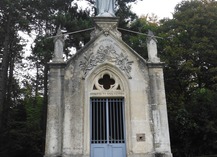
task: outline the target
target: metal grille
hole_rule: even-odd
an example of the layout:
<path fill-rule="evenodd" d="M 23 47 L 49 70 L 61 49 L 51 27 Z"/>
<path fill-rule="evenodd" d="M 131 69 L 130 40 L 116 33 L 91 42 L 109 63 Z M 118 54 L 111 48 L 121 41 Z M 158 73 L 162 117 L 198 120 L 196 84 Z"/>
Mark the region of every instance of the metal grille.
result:
<path fill-rule="evenodd" d="M 123 116 L 124 118 L 123 111 L 123 98 L 111 98 L 107 99 L 103 98 L 99 98 L 95 99 L 91 99 L 91 107 L 92 111 L 91 120 L 92 124 L 91 143 L 123 143 L 125 142 L 124 137 L 124 129 Z"/>

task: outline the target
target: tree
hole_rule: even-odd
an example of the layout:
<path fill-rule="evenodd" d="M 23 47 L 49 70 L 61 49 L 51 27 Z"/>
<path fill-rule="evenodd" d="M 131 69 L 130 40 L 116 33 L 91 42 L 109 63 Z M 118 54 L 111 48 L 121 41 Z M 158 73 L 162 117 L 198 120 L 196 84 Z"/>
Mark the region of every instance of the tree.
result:
<path fill-rule="evenodd" d="M 131 23 L 128 28 L 130 31 L 134 31 L 134 33 L 130 33 L 125 31 L 122 31 L 123 35 L 123 40 L 138 53 L 144 58 L 147 59 L 148 57 L 147 48 L 147 44 L 146 42 L 148 30 L 150 30 L 154 32 L 156 31 L 158 27 L 158 23 L 156 21 L 152 21 L 148 16 L 143 16 L 132 22 Z"/>
<path fill-rule="evenodd" d="M 13 79 L 14 63 L 20 59 L 22 51 L 22 45 L 20 45 L 20 39 L 18 36 L 17 31 L 20 30 L 28 30 L 28 23 L 26 19 L 24 18 L 25 14 L 25 8 L 23 5 L 22 1 L 10 1 L 2 0 L 0 3 L 0 19 L 1 27 L 0 26 L 1 35 L 5 38 L 1 38 L 0 43 L 0 54 L 2 54 L 2 68 L 0 72 L 0 127 L 0 131 L 3 131 L 3 128 L 7 128 L 8 115 L 8 111 L 10 107 L 11 103 L 11 92 Z"/>
<path fill-rule="evenodd" d="M 159 43 L 159 50 L 161 57 L 166 62 L 165 73 L 165 80 L 167 100 L 171 133 L 172 150 L 175 156 L 179 157 L 188 156 L 209 155 L 217 153 L 214 144 L 217 141 L 216 130 L 217 132 L 215 116 L 211 113 L 216 111 L 213 107 L 216 91 L 217 77 L 217 50 L 217 42 L 215 42 L 217 25 L 217 9 L 216 11 L 217 1 L 196 0 L 191 1 L 184 1 L 177 5 L 172 19 L 165 19 L 161 21 L 161 24 L 158 30 L 158 35 L 165 39 Z"/>
<path fill-rule="evenodd" d="M 170 65 L 174 64 L 179 65 L 179 79 L 184 87 L 182 90 L 186 90 L 190 92 L 196 88 L 200 88 L 205 87 L 211 89 L 216 90 L 216 85 L 217 81 L 215 76 L 217 75 L 216 62 L 217 52 L 216 50 L 217 44 L 214 39 L 215 39 L 216 27 L 217 21 L 216 23 L 217 10 L 215 9 L 217 2 L 215 1 L 187 1 L 177 5 L 173 20 L 164 21 L 161 32 L 165 32 L 167 33 L 165 37 L 168 41 L 164 43 L 166 45 L 164 51 L 167 57 L 171 56 L 177 58 L 175 60 L 171 58 L 164 58 L 166 62 Z M 189 82 L 183 82 L 181 80 L 185 80 Z M 175 61 L 176 63 L 172 63 Z M 176 67 L 172 68 L 175 69 Z"/>

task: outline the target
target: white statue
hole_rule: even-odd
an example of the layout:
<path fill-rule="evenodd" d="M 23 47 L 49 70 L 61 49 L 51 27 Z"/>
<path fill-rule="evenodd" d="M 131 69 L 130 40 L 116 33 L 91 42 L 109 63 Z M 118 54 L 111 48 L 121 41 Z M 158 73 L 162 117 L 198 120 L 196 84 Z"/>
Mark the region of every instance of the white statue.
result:
<path fill-rule="evenodd" d="M 54 39 L 54 57 L 52 61 L 55 62 L 62 62 L 63 60 L 63 55 L 64 43 L 65 39 L 64 36 L 61 31 L 60 26 L 57 31 L 57 33 Z"/>
<path fill-rule="evenodd" d="M 114 9 L 115 5 L 115 0 L 96 0 L 97 11 L 98 15 L 96 16 L 109 17 L 115 17 Z"/>
<path fill-rule="evenodd" d="M 148 33 L 147 43 L 148 55 L 149 61 L 155 63 L 160 62 L 160 60 L 157 55 L 157 41 L 155 36 L 154 36 L 153 32 L 149 30 Z"/>

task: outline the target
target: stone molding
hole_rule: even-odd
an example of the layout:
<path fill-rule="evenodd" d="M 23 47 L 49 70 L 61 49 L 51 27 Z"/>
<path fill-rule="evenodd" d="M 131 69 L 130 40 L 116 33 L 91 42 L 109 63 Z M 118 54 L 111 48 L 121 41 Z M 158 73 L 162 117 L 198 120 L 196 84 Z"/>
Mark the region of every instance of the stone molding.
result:
<path fill-rule="evenodd" d="M 161 68 L 165 67 L 165 63 L 163 62 L 156 63 L 150 62 L 145 63 L 147 64 L 148 68 Z"/>
<path fill-rule="evenodd" d="M 50 68 L 62 68 L 66 66 L 68 64 L 65 62 L 49 62 L 48 64 Z"/>

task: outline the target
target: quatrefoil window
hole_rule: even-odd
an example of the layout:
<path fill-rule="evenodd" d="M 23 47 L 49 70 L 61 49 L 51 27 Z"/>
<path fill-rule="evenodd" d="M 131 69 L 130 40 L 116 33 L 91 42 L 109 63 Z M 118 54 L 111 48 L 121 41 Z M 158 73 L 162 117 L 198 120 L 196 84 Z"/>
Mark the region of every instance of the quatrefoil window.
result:
<path fill-rule="evenodd" d="M 93 86 L 92 90 L 93 89 L 95 91 L 102 91 L 106 90 L 110 91 L 123 90 L 122 87 L 122 85 L 120 83 L 120 79 L 115 75 L 109 72 L 105 72 L 100 74 L 95 78 Z"/>
<path fill-rule="evenodd" d="M 115 84 L 115 80 L 111 78 L 108 74 L 106 74 L 102 77 L 104 78 L 99 79 L 98 82 L 102 87 L 103 85 L 103 88 L 107 90 L 111 88 L 113 84 L 114 85 Z"/>

